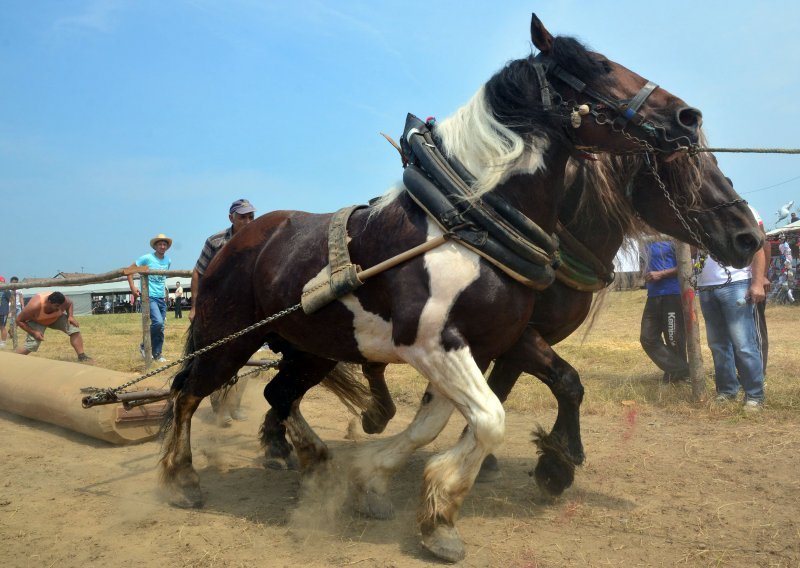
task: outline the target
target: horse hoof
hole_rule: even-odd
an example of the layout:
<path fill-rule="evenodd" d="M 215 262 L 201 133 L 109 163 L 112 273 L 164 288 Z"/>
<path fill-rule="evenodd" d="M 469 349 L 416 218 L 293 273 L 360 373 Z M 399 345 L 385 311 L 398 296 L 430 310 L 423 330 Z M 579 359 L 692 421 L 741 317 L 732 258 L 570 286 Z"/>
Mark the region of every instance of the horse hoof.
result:
<path fill-rule="evenodd" d="M 388 418 L 385 416 L 377 416 L 373 413 L 365 412 L 362 415 L 362 428 L 365 433 L 370 434 L 379 434 L 383 432 L 388 422 Z"/>
<path fill-rule="evenodd" d="M 550 495 L 555 496 L 561 495 L 574 481 L 575 465 L 550 453 L 544 453 L 540 457 L 535 469 L 532 473 L 540 490 Z"/>
<path fill-rule="evenodd" d="M 288 457 L 266 456 L 264 464 L 265 468 L 269 469 L 287 471 L 298 471 L 300 468 L 298 459 L 294 454 L 290 454 Z"/>
<path fill-rule="evenodd" d="M 423 534 L 422 545 L 438 558 L 453 563 L 463 560 L 466 555 L 464 544 L 456 528 L 442 525 L 438 525 L 430 534 Z"/>
<path fill-rule="evenodd" d="M 354 501 L 354 508 L 357 513 L 365 517 L 381 520 L 389 520 L 394 518 L 394 508 L 387 496 L 371 490 L 359 492 Z"/>
<path fill-rule="evenodd" d="M 502 473 L 499 467 L 498 459 L 492 454 L 488 454 L 484 460 L 479 471 L 476 481 L 482 483 L 486 483 L 493 482 L 502 477 Z"/>
<path fill-rule="evenodd" d="M 198 509 L 203 507 L 204 501 L 201 490 L 197 487 L 193 486 L 175 488 L 169 495 L 168 500 L 169 504 L 175 507 L 185 509 Z"/>

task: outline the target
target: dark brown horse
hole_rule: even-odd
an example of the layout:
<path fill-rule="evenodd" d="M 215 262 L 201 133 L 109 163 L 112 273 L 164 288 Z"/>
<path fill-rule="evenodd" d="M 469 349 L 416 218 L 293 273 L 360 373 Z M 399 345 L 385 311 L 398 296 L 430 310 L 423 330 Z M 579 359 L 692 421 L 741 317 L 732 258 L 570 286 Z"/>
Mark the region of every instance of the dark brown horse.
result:
<path fill-rule="evenodd" d="M 441 558 L 452 561 L 464 557 L 464 547 L 454 523 L 485 456 L 502 440 L 505 425 L 502 404 L 487 386 L 482 373 L 490 361 L 509 350 L 524 332 L 536 299 L 532 290 L 458 242 L 451 241 L 376 276 L 360 288 L 310 316 L 293 309 L 262 328 L 190 360 L 174 379 L 172 412 L 161 462 L 162 479 L 176 504 L 199 507 L 203 502 L 198 476 L 191 463 L 190 420 L 202 399 L 221 386 L 264 341 L 284 356 L 277 379 L 264 390 L 277 422 L 264 428 L 286 427 L 302 463 L 317 460 L 326 449 L 301 418 L 296 402 L 340 361 L 410 364 L 431 382 L 418 414 L 405 432 L 372 446 L 353 467 L 353 485 L 368 508 L 383 506 L 389 476 L 414 450 L 436 438 L 456 407 L 465 417 L 471 429 L 452 449 L 432 459 L 426 467 L 419 521 L 425 547 Z M 578 145 L 613 151 L 639 151 L 644 147 L 669 154 L 682 145 L 697 143 L 700 114 L 679 99 L 599 54 L 588 51 L 573 38 L 553 38 L 534 15 L 530 34 L 541 55 L 511 62 L 495 75 L 466 106 L 436 128 L 447 154 L 457 158 L 476 175 L 475 196 L 489 191 L 549 233 L 553 233 L 563 191 L 565 164 Z M 315 279 L 325 280 L 328 261 L 327 232 L 332 216 L 283 211 L 264 215 L 236 235 L 208 267 L 187 346 L 193 351 L 297 304 L 305 285 Z M 352 262 L 367 268 L 443 233 L 405 193 L 398 193 L 379 207 L 355 212 L 347 225 Z M 738 240 L 737 258 L 744 259 L 759 245 L 756 232 Z M 580 108 L 584 120 L 574 121 Z"/>
<path fill-rule="evenodd" d="M 569 252 L 589 273 L 582 282 L 567 278 L 538 293 L 529 326 L 511 349 L 496 359 L 488 380 L 490 388 L 503 403 L 523 371 L 537 377 L 551 389 L 558 402 L 558 414 L 549 439 L 539 444 L 541 455 L 535 471 L 536 480 L 542 488 L 557 495 L 572 484 L 574 467 L 585 461 L 580 432 L 579 408 L 583 397 L 583 388 L 576 370 L 556 354 L 552 347 L 573 333 L 587 319 L 593 300 L 593 291 L 601 288 L 613 269 L 613 259 L 625 236 L 634 236 L 653 229 L 709 250 L 718 257 L 732 263 L 739 262 L 737 239 L 749 239 L 750 232 L 737 233 L 734 227 L 756 226 L 748 208 L 719 169 L 714 158 L 707 156 L 682 156 L 657 168 L 657 178 L 643 157 L 618 157 L 603 155 L 596 161 L 572 162 L 567 170 L 567 190 L 559 212 L 562 240 Z M 367 433 L 381 432 L 394 414 L 394 405 L 384 380 L 385 365 L 364 365 L 363 371 L 369 382 L 373 400 L 362 415 L 362 426 Z M 482 476 L 487 481 L 498 469 L 496 459 L 490 453 L 482 467 Z M 276 445 L 274 441 L 266 441 L 265 446 Z"/>

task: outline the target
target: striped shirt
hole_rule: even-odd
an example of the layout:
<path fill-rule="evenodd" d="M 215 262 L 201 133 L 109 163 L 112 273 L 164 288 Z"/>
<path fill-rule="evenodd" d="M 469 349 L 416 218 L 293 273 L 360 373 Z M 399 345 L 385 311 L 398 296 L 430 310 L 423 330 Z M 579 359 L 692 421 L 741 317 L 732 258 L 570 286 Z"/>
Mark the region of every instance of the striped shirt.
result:
<path fill-rule="evenodd" d="M 195 269 L 201 277 L 211 261 L 219 251 L 233 236 L 233 228 L 232 226 L 227 229 L 214 234 L 206 240 L 201 254 L 196 263 Z"/>

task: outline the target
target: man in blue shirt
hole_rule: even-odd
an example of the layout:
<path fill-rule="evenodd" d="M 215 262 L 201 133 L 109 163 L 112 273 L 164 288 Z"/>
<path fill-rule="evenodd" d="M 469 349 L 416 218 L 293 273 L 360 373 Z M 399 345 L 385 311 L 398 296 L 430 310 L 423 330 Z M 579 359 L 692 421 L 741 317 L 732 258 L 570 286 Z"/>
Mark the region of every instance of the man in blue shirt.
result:
<path fill-rule="evenodd" d="M 164 324 L 167 308 L 168 291 L 165 285 L 166 277 L 162 275 L 145 276 L 148 280 L 151 324 L 150 329 L 153 360 L 160 362 L 167 362 L 162 355 L 162 349 L 164 341 Z M 171 259 L 164 254 L 171 246 L 173 240 L 162 233 L 150 240 L 150 245 L 154 252 L 142 256 L 135 261 L 136 266 L 146 266 L 153 270 L 168 270 L 171 265 Z M 134 284 L 133 275 L 129 274 L 127 278 L 135 302 L 141 294 Z M 144 347 L 143 342 L 140 346 L 140 351 L 144 357 Z"/>
<path fill-rule="evenodd" d="M 640 342 L 644 350 L 651 359 L 664 373 L 663 380 L 669 382 L 689 380 L 689 370 L 686 351 L 686 338 L 679 283 L 677 276 L 677 264 L 674 245 L 668 241 L 658 241 L 648 244 L 648 261 L 645 277 L 648 295 L 641 321 Z"/>

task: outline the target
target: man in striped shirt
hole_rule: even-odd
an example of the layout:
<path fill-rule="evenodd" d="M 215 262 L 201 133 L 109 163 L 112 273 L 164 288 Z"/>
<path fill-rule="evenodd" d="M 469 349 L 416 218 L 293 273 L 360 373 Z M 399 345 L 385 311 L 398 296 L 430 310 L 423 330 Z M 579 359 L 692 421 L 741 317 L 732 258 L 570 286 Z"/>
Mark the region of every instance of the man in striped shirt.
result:
<path fill-rule="evenodd" d="M 193 271 L 191 285 L 191 307 L 189 315 L 190 321 L 194 319 L 196 306 L 199 296 L 200 282 L 210 262 L 228 241 L 240 230 L 254 219 L 255 209 L 247 199 L 238 199 L 232 203 L 229 209 L 229 219 L 232 225 L 226 229 L 212 235 L 206 240 L 202 251 Z M 241 380 L 226 391 L 217 391 L 210 396 L 211 403 L 219 424 L 225 426 L 230 425 L 233 419 L 240 420 L 246 419 L 240 408 L 241 400 L 246 384 L 246 380 Z"/>

